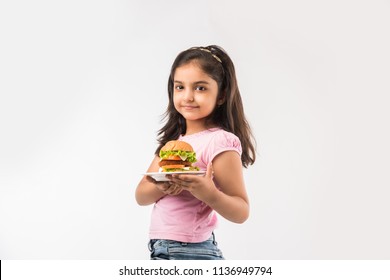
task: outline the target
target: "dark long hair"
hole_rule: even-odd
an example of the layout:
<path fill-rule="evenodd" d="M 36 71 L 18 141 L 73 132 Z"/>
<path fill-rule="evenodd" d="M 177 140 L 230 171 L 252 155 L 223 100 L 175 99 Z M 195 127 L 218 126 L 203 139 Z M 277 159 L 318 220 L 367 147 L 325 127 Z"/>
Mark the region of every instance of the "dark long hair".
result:
<path fill-rule="evenodd" d="M 234 64 L 226 52 L 221 47 L 214 45 L 204 47 L 194 47 L 179 53 L 172 66 L 168 82 L 168 95 L 169 101 L 167 109 L 163 116 L 165 124 L 158 132 L 158 141 L 159 145 L 155 152 L 157 156 L 163 145 L 170 140 L 177 139 L 181 134 L 185 134 L 186 130 L 186 122 L 183 116 L 175 109 L 173 101 L 174 79 L 174 75 L 177 68 L 192 61 L 196 61 L 203 71 L 218 83 L 218 95 L 217 100 L 221 100 L 225 101 L 221 105 L 217 105 L 214 110 L 207 119 L 208 123 L 216 125 L 221 128 L 236 135 L 240 139 L 242 147 L 242 154 L 241 159 L 244 167 L 254 163 L 256 156 L 255 141 L 248 122 L 245 116 L 242 101 L 239 90 L 236 77 Z"/>

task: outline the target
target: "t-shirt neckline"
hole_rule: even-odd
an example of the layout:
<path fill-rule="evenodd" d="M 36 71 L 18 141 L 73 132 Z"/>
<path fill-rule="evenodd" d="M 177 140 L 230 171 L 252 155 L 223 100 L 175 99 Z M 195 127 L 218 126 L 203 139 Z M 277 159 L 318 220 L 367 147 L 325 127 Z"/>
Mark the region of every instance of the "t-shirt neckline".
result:
<path fill-rule="evenodd" d="M 214 127 L 212 128 L 206 129 L 202 131 L 197 132 L 192 134 L 186 135 L 180 135 L 180 138 L 188 138 L 197 137 L 204 134 L 216 131 L 222 129 L 218 127 Z"/>

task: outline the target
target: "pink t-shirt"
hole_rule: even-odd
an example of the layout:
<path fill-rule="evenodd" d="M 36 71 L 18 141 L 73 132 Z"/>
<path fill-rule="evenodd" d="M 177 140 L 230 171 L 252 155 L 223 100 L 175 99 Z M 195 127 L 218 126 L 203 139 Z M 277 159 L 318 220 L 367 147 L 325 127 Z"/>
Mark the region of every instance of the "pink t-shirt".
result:
<path fill-rule="evenodd" d="M 207 240 L 211 235 L 217 224 L 217 217 L 215 211 L 201 201 L 196 198 L 188 191 L 183 191 L 178 195 L 174 196 L 166 195 L 155 203 L 152 213 L 150 231 L 149 235 L 150 239 L 163 239 L 174 240 L 182 242 L 201 242 Z M 241 144 L 239 138 L 233 134 L 218 128 L 213 128 L 201 132 L 186 136 L 180 136 L 179 139 L 187 142 L 192 145 L 196 153 L 197 161 L 194 165 L 199 167 L 200 170 L 206 170 L 208 163 L 212 161 L 217 155 L 225 151 L 235 151 L 241 155 L 242 151 Z"/>

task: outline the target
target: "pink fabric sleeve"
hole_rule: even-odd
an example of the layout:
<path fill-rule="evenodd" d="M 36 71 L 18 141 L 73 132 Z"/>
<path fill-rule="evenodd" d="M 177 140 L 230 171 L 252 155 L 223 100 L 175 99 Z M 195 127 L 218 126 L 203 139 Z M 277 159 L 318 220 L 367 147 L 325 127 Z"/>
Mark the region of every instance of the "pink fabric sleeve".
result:
<path fill-rule="evenodd" d="M 223 152 L 228 151 L 236 151 L 241 157 L 242 151 L 241 143 L 238 137 L 231 133 L 224 131 L 219 132 L 221 133 L 217 133 L 211 142 L 208 148 L 210 152 L 206 154 L 210 157 L 207 160 L 207 162 L 211 162 L 216 156 Z"/>

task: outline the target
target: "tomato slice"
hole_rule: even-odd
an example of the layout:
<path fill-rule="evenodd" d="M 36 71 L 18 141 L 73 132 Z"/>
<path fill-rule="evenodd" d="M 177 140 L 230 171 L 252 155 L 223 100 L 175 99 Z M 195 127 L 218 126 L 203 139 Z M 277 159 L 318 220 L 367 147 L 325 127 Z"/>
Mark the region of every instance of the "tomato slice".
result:
<path fill-rule="evenodd" d="M 161 167 L 164 169 L 178 169 L 183 168 L 186 166 L 184 165 L 177 164 L 175 165 L 167 165 Z"/>

